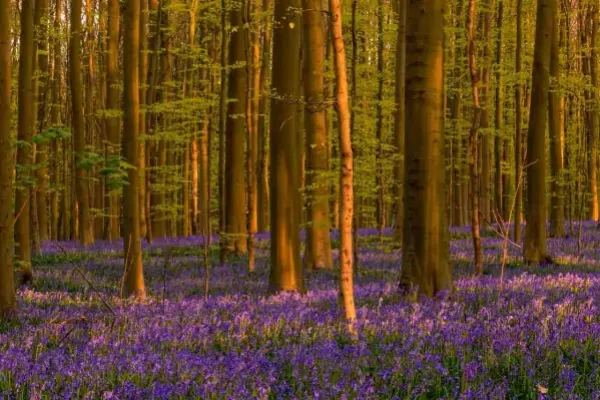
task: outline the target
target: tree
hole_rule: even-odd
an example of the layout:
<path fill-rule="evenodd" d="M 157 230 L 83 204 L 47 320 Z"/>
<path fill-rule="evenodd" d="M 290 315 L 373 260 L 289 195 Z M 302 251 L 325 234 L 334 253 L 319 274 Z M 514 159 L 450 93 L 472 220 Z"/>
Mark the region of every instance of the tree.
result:
<path fill-rule="evenodd" d="M 85 246 L 91 245 L 94 241 L 94 235 L 92 221 L 90 214 L 90 203 L 88 173 L 88 168 L 85 164 L 86 150 L 85 123 L 83 105 L 83 88 L 81 74 L 81 45 L 82 23 L 81 19 L 82 9 L 82 0 L 72 0 L 71 6 L 70 37 L 70 65 L 69 69 L 71 88 L 72 110 L 72 118 L 75 158 L 76 181 L 74 182 L 76 186 L 76 192 L 79 214 L 79 240 Z"/>
<path fill-rule="evenodd" d="M 14 217 L 13 204 L 13 185 L 14 169 L 13 148 L 14 144 L 11 135 L 11 52 L 10 19 L 12 8 L 10 0 L 0 0 L 0 195 L 0 318 L 16 310 L 16 302 L 13 272 Z"/>
<path fill-rule="evenodd" d="M 244 173 L 245 165 L 245 156 L 244 152 L 246 129 L 245 121 L 247 103 L 246 88 L 248 80 L 248 74 L 245 64 L 247 60 L 247 54 L 248 31 L 244 26 L 245 20 L 244 15 L 245 3 L 240 7 L 234 7 L 230 12 L 230 21 L 232 29 L 229 45 L 229 64 L 234 66 L 229 76 L 228 99 L 232 99 L 227 108 L 226 134 L 225 177 L 225 228 L 227 248 L 227 252 L 239 254 L 243 254 L 247 252 L 246 239 L 246 189 Z"/>
<path fill-rule="evenodd" d="M 406 52 L 406 114 L 411 116 L 406 122 L 405 151 L 404 224 L 401 287 L 406 290 L 415 289 L 421 294 L 431 296 L 440 291 L 453 289 L 452 281 L 448 257 L 449 247 L 445 200 L 444 128 L 443 51 L 444 7 L 445 0 L 420 0 L 407 3 Z"/>
<path fill-rule="evenodd" d="M 312 269 L 333 268 L 330 234 L 329 180 L 327 176 L 329 166 L 327 156 L 328 145 L 326 120 L 324 71 L 325 67 L 325 44 L 323 14 L 321 0 L 303 0 L 304 16 L 304 25 L 306 49 L 304 53 L 306 66 L 304 80 L 304 94 L 306 103 L 305 116 L 307 167 L 306 176 L 308 225 L 306 231 L 307 250 L 305 255 L 307 267 Z"/>
<path fill-rule="evenodd" d="M 125 263 L 125 271 L 121 293 L 121 297 L 130 297 L 141 298 L 145 297 L 141 244 L 139 193 L 139 88 L 140 7 L 139 0 L 128 0 L 125 4 L 124 27 L 124 119 L 123 151 L 126 162 L 130 164 L 128 171 L 128 184 L 123 187 L 123 228 Z"/>
<path fill-rule="evenodd" d="M 121 152 L 120 149 L 120 132 L 119 119 L 120 103 L 119 82 L 118 59 L 119 52 L 120 10 L 119 0 L 108 0 L 107 56 L 106 77 L 106 135 L 108 142 L 108 150 L 111 157 L 119 157 Z M 109 205 L 108 209 L 109 219 L 109 240 L 118 240 L 120 236 L 119 211 L 119 193 L 115 190 L 109 190 Z"/>
<path fill-rule="evenodd" d="M 301 21 L 297 13 L 290 13 L 289 9 L 301 9 L 300 0 L 280 0 L 275 3 L 274 11 L 273 56 L 272 78 L 273 96 L 271 102 L 270 138 L 271 246 L 271 265 L 269 283 L 271 291 L 304 291 L 303 270 L 300 257 L 300 239 L 299 232 L 301 205 L 299 189 L 299 164 L 297 148 L 297 137 L 299 133 L 297 127 L 298 98 L 299 94 Z"/>
<path fill-rule="evenodd" d="M 353 245 L 352 230 L 354 206 L 353 179 L 353 156 L 351 138 L 350 108 L 348 98 L 348 83 L 346 68 L 346 59 L 342 28 L 342 12 L 340 0 L 329 0 L 329 6 L 331 14 L 331 29 L 334 52 L 337 92 L 337 105 L 339 124 L 339 133 L 341 161 L 340 176 L 341 198 L 340 223 L 340 295 L 345 312 L 346 319 L 352 325 L 356 319 L 356 312 L 354 300 L 353 283 Z M 355 329 L 351 326 L 351 332 Z"/>
<path fill-rule="evenodd" d="M 545 178 L 546 180 L 546 140 L 545 136 L 548 106 L 550 56 L 551 50 L 551 41 L 547 39 L 552 37 L 554 8 L 556 7 L 556 0 L 538 0 L 532 79 L 531 102 L 527 143 L 526 162 L 527 198 L 526 209 L 527 227 L 525 233 L 523 252 L 524 260 L 530 263 L 538 263 L 548 259 L 546 244 L 546 228 L 547 212 Z"/>
<path fill-rule="evenodd" d="M 559 92 L 560 74 L 559 45 L 559 22 L 558 7 L 554 7 L 552 18 L 553 28 L 552 26 L 551 47 L 550 66 L 551 88 L 549 92 L 548 105 L 549 130 L 550 146 L 550 161 L 552 181 L 551 190 L 550 231 L 550 237 L 565 237 L 564 199 L 562 179 L 563 167 L 562 145 L 564 132 L 564 100 L 562 96 Z"/>
<path fill-rule="evenodd" d="M 405 128 L 405 84 L 406 62 L 406 0 L 398 0 L 398 25 L 396 55 L 396 84 L 395 97 L 396 107 L 394 129 L 394 143 L 396 150 L 397 159 L 395 163 L 394 173 L 395 193 L 395 222 L 394 237 L 397 244 L 402 242 L 404 219 L 404 152 Z"/>
<path fill-rule="evenodd" d="M 23 0 L 21 8 L 21 25 L 19 67 L 18 129 L 17 172 L 16 182 L 21 186 L 17 188 L 15 209 L 16 208 L 18 215 L 16 222 L 16 227 L 18 234 L 18 257 L 21 268 L 21 283 L 26 283 L 33 278 L 31 263 L 31 238 L 30 223 L 31 209 L 30 205 L 31 193 L 33 157 L 32 144 L 34 125 L 33 69 L 34 47 L 34 6 L 32 0 Z"/>
<path fill-rule="evenodd" d="M 515 174 L 516 180 L 515 203 L 515 212 L 513 236 L 514 241 L 518 243 L 521 239 L 521 231 L 523 195 L 523 182 L 520 180 L 523 175 L 522 167 L 523 161 L 523 153 L 522 146 L 523 142 L 522 133 L 522 84 L 518 80 L 515 86 L 515 156 Z M 515 73 L 520 75 L 522 67 L 522 43 L 523 29 L 522 16 L 523 0 L 517 0 L 516 19 L 516 36 L 515 59 Z"/>
<path fill-rule="evenodd" d="M 469 155 L 468 159 L 471 183 L 471 199 L 472 213 L 471 217 L 473 246 L 474 254 L 474 270 L 476 275 L 482 275 L 483 269 L 483 259 L 480 235 L 480 184 L 478 166 L 478 132 L 482 118 L 488 118 L 482 116 L 483 111 L 480 105 L 478 85 L 479 81 L 479 75 L 476 63 L 475 22 L 476 16 L 476 0 L 469 0 L 468 27 L 469 48 L 468 52 L 473 102 L 473 113 L 470 131 L 469 132 Z M 482 151 L 487 151 L 487 146 L 482 146 Z M 483 189 L 484 193 L 487 189 L 484 185 Z M 485 193 L 482 201 L 486 199 Z M 484 164 L 486 159 L 484 155 Z"/>

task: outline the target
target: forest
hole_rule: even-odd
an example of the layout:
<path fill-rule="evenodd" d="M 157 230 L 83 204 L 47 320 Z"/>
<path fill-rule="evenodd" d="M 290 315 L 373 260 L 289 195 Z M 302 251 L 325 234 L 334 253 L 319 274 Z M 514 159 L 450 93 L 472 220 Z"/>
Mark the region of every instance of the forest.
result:
<path fill-rule="evenodd" d="M 0 399 L 600 399 L 600 171 L 599 0 L 0 0 Z"/>

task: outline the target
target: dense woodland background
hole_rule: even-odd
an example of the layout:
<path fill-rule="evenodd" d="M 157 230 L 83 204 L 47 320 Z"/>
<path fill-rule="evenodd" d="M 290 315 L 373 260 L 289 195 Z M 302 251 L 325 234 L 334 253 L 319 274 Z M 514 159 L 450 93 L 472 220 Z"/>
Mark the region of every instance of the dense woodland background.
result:
<path fill-rule="evenodd" d="M 523 222 L 527 221 L 522 254 L 527 263 L 553 262 L 546 248 L 546 238 L 581 235 L 581 220 L 598 220 L 598 2 L 594 0 L 468 0 L 407 2 L 400 0 L 329 0 L 226 1 L 170 0 L 53 0 L 4 0 L 0 3 L 2 95 L 0 99 L 2 297 L 2 311 L 14 309 L 13 251 L 21 285 L 35 279 L 31 259 L 45 242 L 76 240 L 89 247 L 96 241 L 124 240 L 125 262 L 122 296 L 145 295 L 141 242 L 167 237 L 218 234 L 221 265 L 232 255 L 247 255 L 249 271 L 254 269 L 255 233 L 271 231 L 271 290 L 304 291 L 304 271 L 333 268 L 331 229 L 341 229 L 341 289 L 349 319 L 353 320 L 352 267 L 360 264 L 358 228 L 375 227 L 381 244 L 403 247 L 402 288 L 430 296 L 453 287 L 448 257 L 448 226 L 471 226 L 475 275 L 483 272 L 480 229 L 494 231 L 509 246 L 520 246 Z M 391 225 L 395 234 L 389 239 L 382 232 Z M 306 231 L 305 241 L 300 241 L 300 228 Z"/>

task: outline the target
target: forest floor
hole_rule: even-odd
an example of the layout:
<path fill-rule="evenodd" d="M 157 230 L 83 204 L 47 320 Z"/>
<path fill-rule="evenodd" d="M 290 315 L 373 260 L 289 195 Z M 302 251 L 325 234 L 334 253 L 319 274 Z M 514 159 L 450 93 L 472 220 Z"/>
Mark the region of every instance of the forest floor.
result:
<path fill-rule="evenodd" d="M 111 399 L 159 399 L 182 398 L 217 399 L 401 399 L 468 398 L 475 399 L 600 398 L 600 233 L 591 222 L 584 227 L 582 239 L 548 239 L 548 247 L 557 264 L 534 268 L 519 265 L 519 249 L 511 246 L 502 289 L 499 283 L 502 241 L 491 232 L 484 233 L 485 275 L 479 279 L 470 277 L 472 250 L 468 228 L 452 229 L 451 255 L 457 291 L 417 303 L 397 296 L 401 253 L 391 249 L 388 237 L 381 247 L 375 231 L 361 231 L 360 260 L 355 285 L 358 314 L 359 339 L 348 337 L 337 301 L 337 270 L 307 273 L 307 295 L 282 294 L 266 297 L 268 274 L 268 235 L 260 235 L 256 274 L 247 273 L 244 259 L 234 260 L 224 267 L 215 266 L 218 249 L 211 247 L 210 300 L 204 301 L 204 269 L 200 238 L 170 239 L 145 246 L 145 280 L 150 297 L 144 303 L 127 303 L 117 299 L 123 267 L 122 244 L 99 243 L 86 252 L 74 243 L 61 243 L 67 254 L 50 242 L 34 262 L 35 280 L 32 286 L 19 290 L 19 317 L 0 323 L 0 399 L 52 398 Z"/>

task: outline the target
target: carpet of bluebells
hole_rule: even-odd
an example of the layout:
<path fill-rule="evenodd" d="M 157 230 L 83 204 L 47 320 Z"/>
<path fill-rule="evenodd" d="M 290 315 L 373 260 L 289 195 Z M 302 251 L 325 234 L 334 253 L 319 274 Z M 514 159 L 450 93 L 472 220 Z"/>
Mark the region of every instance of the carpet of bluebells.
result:
<path fill-rule="evenodd" d="M 145 246 L 145 280 L 150 297 L 142 303 L 123 302 L 117 298 L 124 264 L 121 243 L 100 243 L 85 252 L 76 243 L 61 243 L 67 253 L 48 242 L 34 262 L 36 278 L 32 286 L 18 290 L 19 316 L 0 323 L 0 398 L 5 399 L 362 399 L 600 399 L 600 233 L 592 223 L 585 224 L 580 241 L 576 232 L 568 239 L 549 239 L 548 246 L 556 264 L 539 267 L 521 266 L 518 247 L 509 247 L 504 283 L 500 288 L 502 240 L 490 232 L 484 234 L 485 274 L 480 280 L 470 276 L 472 251 L 468 228 L 452 229 L 450 257 L 456 279 L 456 291 L 418 302 L 398 294 L 401 252 L 393 249 L 387 236 L 381 245 L 375 231 L 361 231 L 361 247 L 355 287 L 358 312 L 359 338 L 348 336 L 338 305 L 336 271 L 307 272 L 307 295 L 283 294 L 267 296 L 268 264 L 268 235 L 260 235 L 256 274 L 247 273 L 244 259 L 232 259 L 223 267 L 211 267 L 211 296 L 206 302 L 203 295 L 204 273 L 201 238 L 169 239 Z M 218 258 L 215 246 L 209 250 L 213 265 Z"/>

